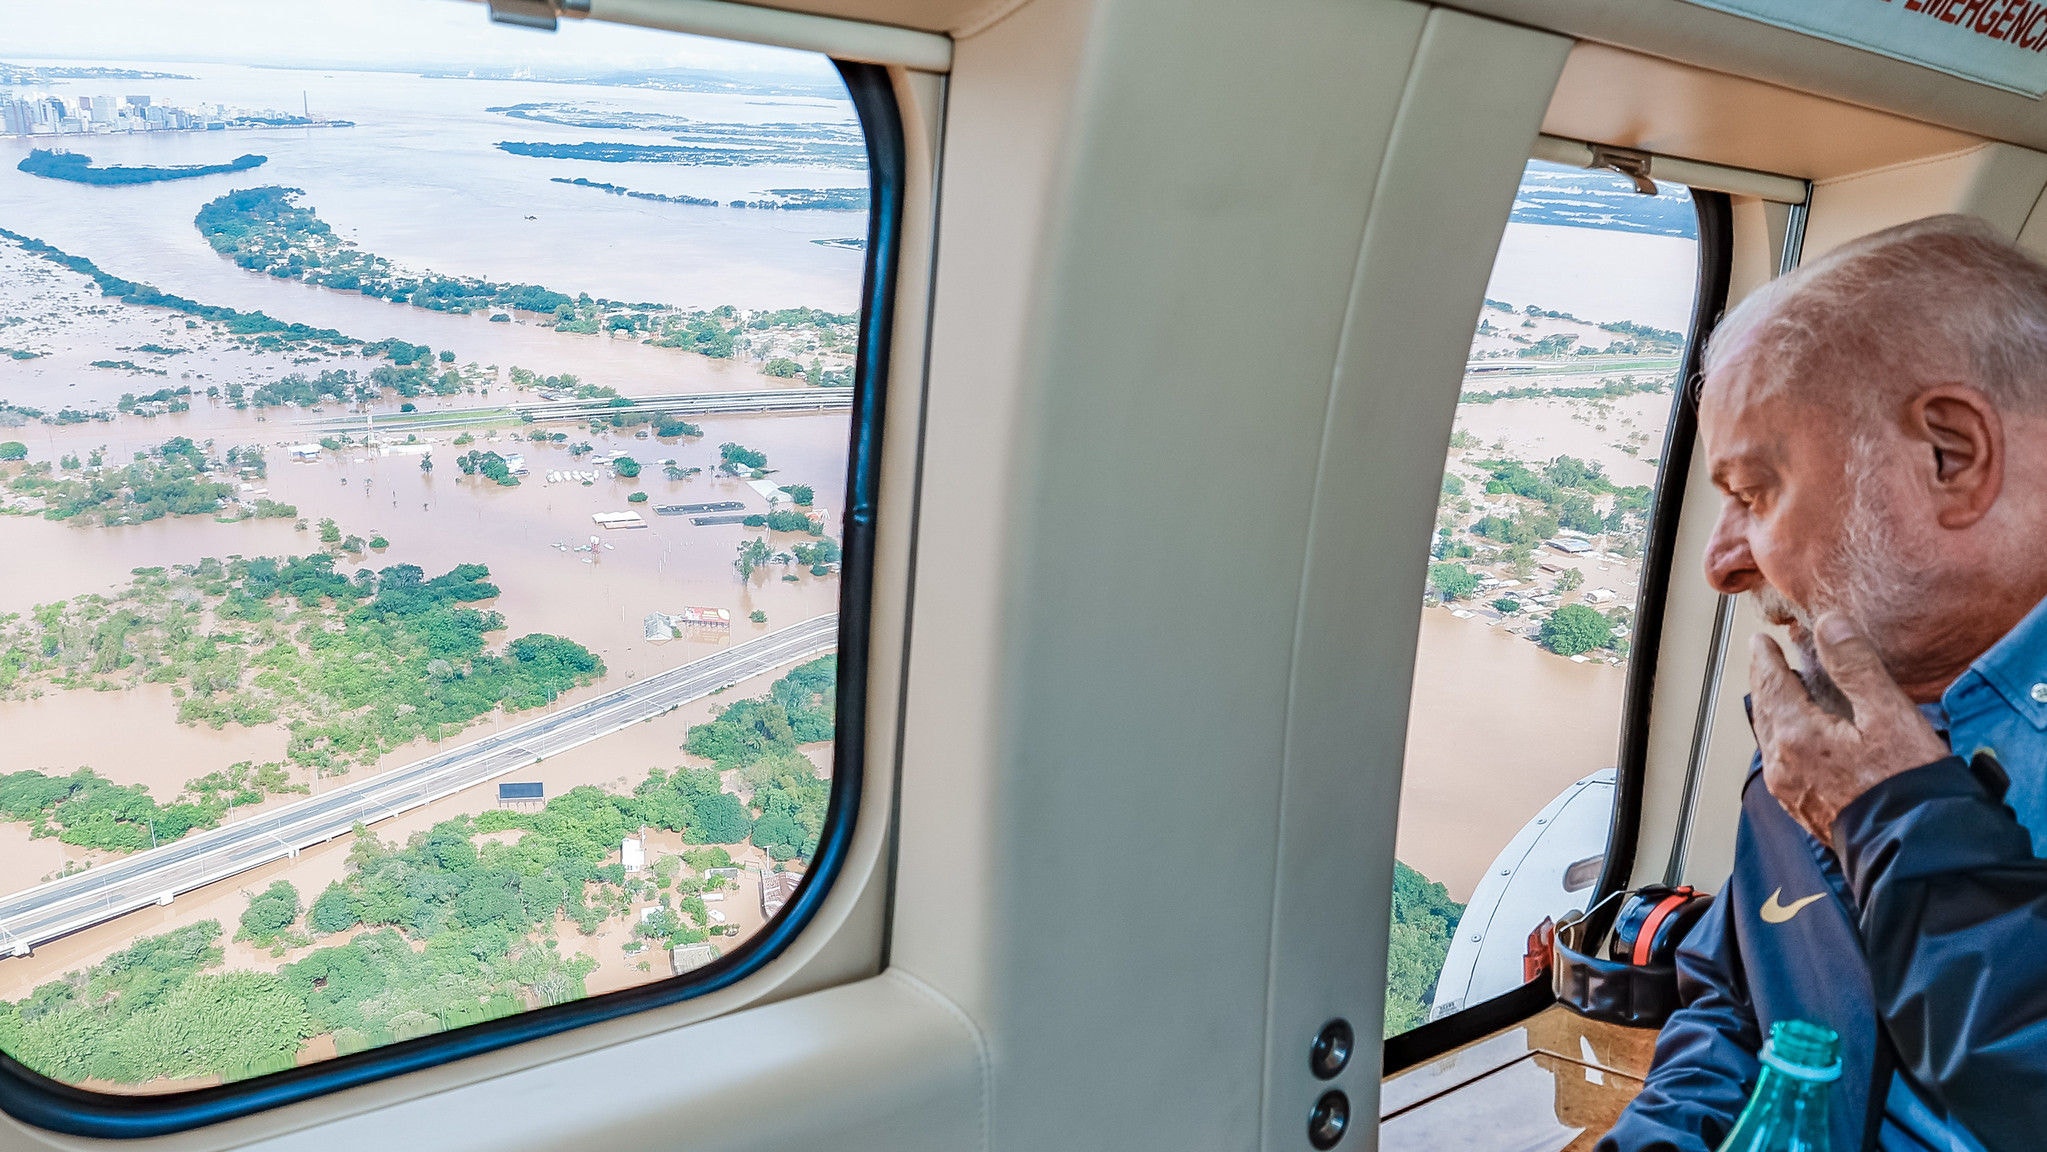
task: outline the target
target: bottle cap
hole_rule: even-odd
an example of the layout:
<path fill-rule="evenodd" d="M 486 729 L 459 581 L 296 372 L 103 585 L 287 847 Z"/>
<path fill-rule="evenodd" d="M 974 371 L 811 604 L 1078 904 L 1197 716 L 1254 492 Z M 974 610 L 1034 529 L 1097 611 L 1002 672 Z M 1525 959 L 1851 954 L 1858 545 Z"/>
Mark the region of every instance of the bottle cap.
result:
<path fill-rule="evenodd" d="M 1838 1079 L 1842 1070 L 1839 1054 L 1839 1037 L 1832 1028 L 1801 1020 L 1782 1020 L 1773 1024 L 1769 1040 L 1765 1043 L 1761 1058 L 1763 1063 L 1784 1074 L 1800 1080 L 1826 1082 Z"/>

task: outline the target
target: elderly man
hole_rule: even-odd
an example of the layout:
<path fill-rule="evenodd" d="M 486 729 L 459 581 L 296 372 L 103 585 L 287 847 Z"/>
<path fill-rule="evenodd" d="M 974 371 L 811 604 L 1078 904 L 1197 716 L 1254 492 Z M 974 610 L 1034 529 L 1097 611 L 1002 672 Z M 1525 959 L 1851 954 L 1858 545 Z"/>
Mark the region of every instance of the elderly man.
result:
<path fill-rule="evenodd" d="M 1679 954 L 1684 1007 L 1665 1025 L 1645 1088 L 1600 1145 L 1601 1152 L 1710 1151 L 1725 1136 L 1757 1078 L 1759 1041 L 1775 1020 L 1803 1017 L 1841 1033 L 1843 1073 L 1831 1096 L 1835 1151 L 2047 1148 L 2047 860 L 2047 548 L 2047 267 L 1967 218 L 1943 217 L 1891 228 L 1836 251 L 1741 303 L 1716 332 L 1707 358 L 1699 421 L 1713 479 L 1725 499 L 1704 563 L 1716 589 L 1751 595 L 1802 651 L 1802 678 L 1768 636 L 1753 641 L 1750 710 L 1760 754 L 1745 787 L 1734 874 Z"/>

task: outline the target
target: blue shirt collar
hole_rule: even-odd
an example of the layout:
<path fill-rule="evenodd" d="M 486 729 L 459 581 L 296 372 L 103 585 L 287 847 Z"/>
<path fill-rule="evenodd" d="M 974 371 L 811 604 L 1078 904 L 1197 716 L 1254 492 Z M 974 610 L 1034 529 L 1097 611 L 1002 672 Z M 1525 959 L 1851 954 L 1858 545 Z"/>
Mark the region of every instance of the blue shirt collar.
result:
<path fill-rule="evenodd" d="M 2047 685 L 2047 600 L 2042 601 L 1970 666 L 1943 694 L 1940 703 L 1950 723 L 1957 723 L 2001 702 L 2031 723 L 2036 730 L 2047 731 L 2047 701 L 2035 698 L 2035 686 Z M 2039 695 L 2047 697 L 2047 687 L 2042 687 Z"/>

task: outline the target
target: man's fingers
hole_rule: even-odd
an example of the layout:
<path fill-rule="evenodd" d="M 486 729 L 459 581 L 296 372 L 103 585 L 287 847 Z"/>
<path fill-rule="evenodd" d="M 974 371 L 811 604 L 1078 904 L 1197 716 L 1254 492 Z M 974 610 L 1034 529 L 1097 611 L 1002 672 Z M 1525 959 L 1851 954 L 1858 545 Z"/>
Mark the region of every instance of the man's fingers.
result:
<path fill-rule="evenodd" d="M 1754 719 L 1759 729 L 1767 729 L 1777 718 L 1815 707 L 1803 682 L 1790 667 L 1776 639 L 1759 631 L 1753 636 L 1750 683 Z"/>
<path fill-rule="evenodd" d="M 1815 621 L 1814 638 L 1820 664 L 1855 710 L 1858 725 L 1870 716 L 1872 708 L 1894 708 L 1911 704 L 1885 667 L 1874 645 L 1859 632 L 1848 618 L 1839 612 L 1828 612 Z"/>

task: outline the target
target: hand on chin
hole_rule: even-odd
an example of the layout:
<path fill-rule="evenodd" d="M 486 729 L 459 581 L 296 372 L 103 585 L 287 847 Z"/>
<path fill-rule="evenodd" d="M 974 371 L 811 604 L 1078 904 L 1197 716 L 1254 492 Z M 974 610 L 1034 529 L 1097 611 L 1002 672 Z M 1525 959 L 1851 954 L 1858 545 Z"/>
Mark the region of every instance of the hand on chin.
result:
<path fill-rule="evenodd" d="M 1948 756 L 1946 745 L 1885 668 L 1875 647 L 1840 613 L 1826 613 L 1800 643 L 1814 654 L 1806 681 L 1791 669 L 1775 639 L 1759 633 L 1754 639 L 1751 672 L 1751 714 L 1763 764 L 1765 784 L 1788 813 L 1823 843 L 1831 843 L 1833 823 L 1841 810 L 1884 779 Z M 1794 625 L 1794 640 L 1804 630 Z"/>

